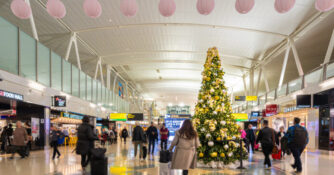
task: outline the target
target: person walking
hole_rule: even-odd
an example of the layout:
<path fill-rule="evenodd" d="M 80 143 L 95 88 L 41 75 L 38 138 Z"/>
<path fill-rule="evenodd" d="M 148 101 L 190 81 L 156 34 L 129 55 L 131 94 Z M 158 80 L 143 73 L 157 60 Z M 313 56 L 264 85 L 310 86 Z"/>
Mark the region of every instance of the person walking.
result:
<path fill-rule="evenodd" d="M 14 130 L 13 132 L 12 124 L 9 124 L 9 126 L 6 130 L 6 132 L 8 144 L 10 147 L 12 145 L 11 141 L 13 134 Z"/>
<path fill-rule="evenodd" d="M 246 131 L 247 144 L 246 142 L 248 152 L 250 152 L 250 147 L 252 148 L 252 152 L 254 152 L 254 148 L 255 140 L 256 140 L 255 133 L 252 127 L 253 127 L 251 123 L 250 125 L 249 123 L 248 128 Z"/>
<path fill-rule="evenodd" d="M 121 136 L 124 140 L 124 144 L 126 144 L 126 140 L 128 136 L 129 136 L 128 131 L 126 127 L 124 127 L 121 133 Z M 122 139 L 121 138 L 121 140 L 122 140 Z"/>
<path fill-rule="evenodd" d="M 279 148 L 281 151 L 281 158 L 284 158 L 285 152 L 286 154 L 286 149 L 284 145 L 282 143 L 282 139 L 285 135 L 286 134 L 284 130 L 284 126 L 282 126 L 281 125 L 280 130 L 277 135 Z"/>
<path fill-rule="evenodd" d="M 173 140 L 169 149 L 170 153 L 175 147 L 175 150 L 172 158 L 171 169 L 179 169 L 183 170 L 183 175 L 188 175 L 188 170 L 196 168 L 197 162 L 197 155 L 196 151 L 200 144 L 197 132 L 196 132 L 190 119 L 188 119 L 183 122 L 182 126 L 179 130 L 175 132 L 175 136 Z"/>
<path fill-rule="evenodd" d="M 308 133 L 305 127 L 300 126 L 300 118 L 294 118 L 294 126 L 289 127 L 288 132 L 287 130 L 286 136 L 288 139 L 288 146 L 290 149 L 292 153 L 295 160 L 294 164 L 291 165 L 293 169 L 296 169 L 296 173 L 301 173 L 302 171 L 302 163 L 300 157 L 302 153 L 309 141 Z"/>
<path fill-rule="evenodd" d="M 51 131 L 50 138 L 51 136 L 51 147 L 53 147 L 53 154 L 52 159 L 55 159 L 57 153 L 58 156 L 57 157 L 58 159 L 61 155 L 58 149 L 58 140 L 59 140 L 61 136 L 61 132 L 59 130 L 56 126 L 52 126 Z"/>
<path fill-rule="evenodd" d="M 1 138 L 1 150 L 4 154 L 5 153 L 7 144 L 6 145 L 7 141 L 6 129 L 9 127 L 5 126 L 2 131 L 0 138 Z"/>
<path fill-rule="evenodd" d="M 134 157 L 138 156 L 137 155 L 138 150 L 138 146 L 140 147 L 139 152 L 140 152 L 139 155 L 140 160 L 143 156 L 142 157 L 143 151 L 143 145 L 146 141 L 146 139 L 145 134 L 143 129 L 139 124 L 139 122 L 136 122 L 136 125 L 134 129 L 133 130 L 132 141 L 134 144 L 134 149 L 135 155 Z"/>
<path fill-rule="evenodd" d="M 14 132 L 13 133 L 13 141 L 12 145 L 14 146 L 13 152 L 10 158 L 11 159 L 13 159 L 15 154 L 16 153 L 20 153 L 18 154 L 22 157 L 20 158 L 24 158 L 26 157 L 25 150 L 26 144 L 28 140 L 28 135 L 26 129 L 22 127 L 22 123 L 19 121 L 17 122 L 16 123 L 16 128 Z"/>
<path fill-rule="evenodd" d="M 89 118 L 85 116 L 82 120 L 82 124 L 78 127 L 77 132 L 78 140 L 76 146 L 76 153 L 80 155 L 81 155 L 81 165 L 84 171 L 85 169 L 85 168 L 88 164 L 90 160 L 91 156 L 91 154 L 90 150 L 94 148 L 94 141 L 97 140 L 98 140 L 98 138 L 96 134 L 94 134 L 94 128 L 93 126 L 89 124 Z"/>
<path fill-rule="evenodd" d="M 158 138 L 158 131 L 156 127 L 155 127 L 153 122 L 151 122 L 151 126 L 147 129 L 146 133 L 148 137 L 149 143 L 149 150 L 148 150 L 150 154 L 154 154 L 155 142 Z"/>
<path fill-rule="evenodd" d="M 160 130 L 161 148 L 161 150 L 165 150 L 167 149 L 168 135 L 169 132 L 168 127 L 167 129 L 165 123 L 163 123 L 162 128 Z"/>
<path fill-rule="evenodd" d="M 272 152 L 275 142 L 275 131 L 271 128 L 268 127 L 268 122 L 269 121 L 265 120 L 263 122 L 264 127 L 259 132 L 258 137 L 256 141 L 256 143 L 261 142 L 262 150 L 265 157 L 264 165 L 267 165 L 268 170 L 269 169 L 271 168 L 271 164 L 270 155 Z"/>

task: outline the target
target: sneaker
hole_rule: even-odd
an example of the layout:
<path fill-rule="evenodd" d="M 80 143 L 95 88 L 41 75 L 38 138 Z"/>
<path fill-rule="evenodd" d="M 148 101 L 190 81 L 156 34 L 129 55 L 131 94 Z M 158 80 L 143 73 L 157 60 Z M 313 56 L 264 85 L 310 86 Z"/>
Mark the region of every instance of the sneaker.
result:
<path fill-rule="evenodd" d="M 296 169 L 296 166 L 293 164 L 291 164 L 291 167 L 294 169 Z"/>
<path fill-rule="evenodd" d="M 297 174 L 303 173 L 301 172 L 303 171 L 298 171 L 298 170 L 294 172 Z"/>

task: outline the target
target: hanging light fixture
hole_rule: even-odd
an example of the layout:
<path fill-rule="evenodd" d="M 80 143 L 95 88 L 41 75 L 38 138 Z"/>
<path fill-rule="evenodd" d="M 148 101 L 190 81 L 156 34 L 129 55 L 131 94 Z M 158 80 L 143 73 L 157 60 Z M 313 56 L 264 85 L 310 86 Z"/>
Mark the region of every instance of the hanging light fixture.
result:
<path fill-rule="evenodd" d="M 285 13 L 289 11 L 294 7 L 296 0 L 275 0 L 275 4 L 274 6 L 277 12 L 281 13 Z"/>
<path fill-rule="evenodd" d="M 334 0 L 316 0 L 315 4 L 315 8 L 319 11 L 321 12 L 325 12 L 330 10 L 334 8 Z"/>
<path fill-rule="evenodd" d="M 47 5 L 46 3 L 47 12 L 52 16 L 58 19 L 65 17 L 66 13 L 66 9 L 63 3 L 59 0 L 48 0 Z"/>
<path fill-rule="evenodd" d="M 159 10 L 161 15 L 165 17 L 169 17 L 173 15 L 174 14 L 176 9 L 176 5 L 174 0 L 160 0 L 159 5 Z"/>
<path fill-rule="evenodd" d="M 198 0 L 197 3 L 197 9 L 199 13 L 203 15 L 207 15 L 211 13 L 213 10 L 215 6 L 215 0 Z"/>
<path fill-rule="evenodd" d="M 92 18 L 96 18 L 100 17 L 100 16 L 102 13 L 102 9 L 101 5 L 98 0 L 85 0 L 83 6 L 84 11 L 86 15 Z"/>
<path fill-rule="evenodd" d="M 255 4 L 255 0 L 236 0 L 235 7 L 238 12 L 242 14 L 245 14 L 249 12 L 253 8 Z"/>
<path fill-rule="evenodd" d="M 121 3 L 120 7 L 121 11 L 122 12 L 124 16 L 131 17 L 135 16 L 138 10 L 138 6 L 136 0 L 122 0 Z"/>
<path fill-rule="evenodd" d="M 31 7 L 23 0 L 13 0 L 10 6 L 11 10 L 15 16 L 21 19 L 26 19 L 30 18 L 31 14 L 32 14 L 31 9 Z"/>

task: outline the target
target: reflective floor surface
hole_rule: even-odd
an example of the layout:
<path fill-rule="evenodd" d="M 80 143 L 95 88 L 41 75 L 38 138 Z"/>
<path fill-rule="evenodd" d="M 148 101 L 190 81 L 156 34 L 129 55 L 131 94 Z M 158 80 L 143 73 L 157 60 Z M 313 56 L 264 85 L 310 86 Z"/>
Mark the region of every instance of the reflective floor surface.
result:
<path fill-rule="evenodd" d="M 74 147 L 61 147 L 60 151 L 62 155 L 60 158 L 53 161 L 50 156 L 52 150 L 48 149 L 41 151 L 33 151 L 29 158 L 20 159 L 18 155 L 13 160 L 9 159 L 9 155 L 0 155 L 0 175 L 15 175 L 19 174 L 26 175 L 72 175 L 89 174 L 90 168 L 87 168 L 87 173 L 83 173 L 80 164 L 80 157 L 73 152 Z M 108 168 L 111 175 L 117 174 L 148 175 L 159 175 L 160 167 L 157 148 L 154 156 L 150 156 L 144 162 L 134 158 L 133 144 L 129 143 L 125 144 L 120 142 L 116 144 L 107 146 L 107 154 L 109 163 Z M 294 159 L 289 155 L 283 160 L 273 161 L 273 167 L 269 170 L 264 168 L 263 163 L 263 156 L 261 152 L 257 152 L 249 157 L 249 161 L 245 161 L 246 170 L 241 171 L 234 168 L 217 169 L 205 168 L 199 168 L 194 170 L 190 170 L 188 174 L 195 175 L 237 175 L 241 174 L 256 175 L 278 175 L 295 174 L 290 166 Z M 306 152 L 302 157 L 304 171 L 300 174 L 307 175 L 329 175 L 334 173 L 334 153 Z M 172 174 L 177 175 L 182 174 L 181 171 L 173 171 Z"/>

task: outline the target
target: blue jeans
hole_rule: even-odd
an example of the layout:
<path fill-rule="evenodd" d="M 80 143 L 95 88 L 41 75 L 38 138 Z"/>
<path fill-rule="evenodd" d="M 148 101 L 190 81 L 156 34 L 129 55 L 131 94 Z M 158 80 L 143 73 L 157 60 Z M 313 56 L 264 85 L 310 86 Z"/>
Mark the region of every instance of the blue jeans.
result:
<path fill-rule="evenodd" d="M 295 160 L 295 163 L 292 165 L 295 166 L 297 169 L 297 171 L 302 171 L 302 163 L 300 157 L 305 147 L 297 148 L 299 147 L 294 146 L 290 146 L 290 149 L 292 153 Z"/>
<path fill-rule="evenodd" d="M 153 154 L 154 153 L 155 143 L 155 139 L 149 139 L 149 151 L 148 152 Z M 151 148 L 152 146 L 152 150 Z"/>

